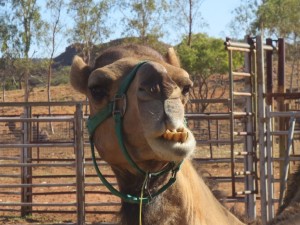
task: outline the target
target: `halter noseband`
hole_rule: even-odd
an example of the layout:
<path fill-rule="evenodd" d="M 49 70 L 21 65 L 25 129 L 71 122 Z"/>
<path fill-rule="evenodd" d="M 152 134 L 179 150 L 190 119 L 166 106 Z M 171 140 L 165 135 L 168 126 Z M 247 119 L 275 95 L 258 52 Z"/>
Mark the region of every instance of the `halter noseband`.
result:
<path fill-rule="evenodd" d="M 105 186 L 109 189 L 111 193 L 121 198 L 126 202 L 135 203 L 147 203 L 151 201 L 151 199 L 157 196 L 163 192 L 173 184 L 176 180 L 176 175 L 180 167 L 181 163 L 176 165 L 175 162 L 169 162 L 165 169 L 158 172 L 152 173 L 146 172 L 139 167 L 133 160 L 129 154 L 125 146 L 123 141 L 122 128 L 122 118 L 125 113 L 126 109 L 126 93 L 131 83 L 135 76 L 137 71 L 147 61 L 144 61 L 137 64 L 134 68 L 128 75 L 123 82 L 113 100 L 103 109 L 94 116 L 89 118 L 87 122 L 87 126 L 90 137 L 89 140 L 90 140 L 92 160 L 97 174 L 100 179 Z M 157 177 L 172 171 L 172 175 L 167 183 L 154 193 L 146 197 L 140 197 L 122 193 L 113 187 L 107 180 L 103 175 L 100 170 L 96 161 L 94 144 L 93 135 L 97 127 L 105 120 L 112 115 L 115 121 L 115 129 L 119 145 L 121 149 L 122 153 L 130 165 L 139 173 L 145 176 L 145 180 L 152 177 Z M 124 102 L 123 103 L 123 107 L 119 110 L 116 103 L 120 101 Z"/>

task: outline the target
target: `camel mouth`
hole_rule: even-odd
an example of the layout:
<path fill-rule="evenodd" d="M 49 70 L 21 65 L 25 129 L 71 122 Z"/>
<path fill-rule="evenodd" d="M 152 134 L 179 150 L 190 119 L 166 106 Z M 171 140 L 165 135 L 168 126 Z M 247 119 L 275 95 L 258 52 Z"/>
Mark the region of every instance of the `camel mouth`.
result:
<path fill-rule="evenodd" d="M 188 139 L 188 132 L 183 128 L 179 128 L 175 130 L 171 130 L 167 129 L 165 132 L 161 137 L 166 140 L 171 141 L 183 143 Z"/>

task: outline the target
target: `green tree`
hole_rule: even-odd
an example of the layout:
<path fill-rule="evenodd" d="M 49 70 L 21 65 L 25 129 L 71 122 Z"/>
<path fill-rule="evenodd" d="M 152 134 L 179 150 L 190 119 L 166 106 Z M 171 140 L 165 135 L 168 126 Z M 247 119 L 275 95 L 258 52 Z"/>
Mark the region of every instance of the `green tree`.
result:
<path fill-rule="evenodd" d="M 299 28 L 300 18 L 300 4 L 299 0 L 268 0 L 261 4 L 258 8 L 256 21 L 260 21 L 263 23 L 263 27 L 269 34 L 287 38 L 294 35 L 299 36 L 300 32 L 300 26 Z M 255 26 L 258 27 L 258 25 Z"/>
<path fill-rule="evenodd" d="M 24 73 L 24 77 L 25 89 L 24 100 L 28 102 L 29 94 L 29 87 L 28 83 L 29 79 L 29 72 L 30 74 L 29 67 L 30 67 L 29 56 L 30 47 L 32 46 L 34 39 L 39 39 L 41 34 L 40 32 L 43 25 L 40 14 L 39 10 L 41 10 L 37 4 L 36 0 L 11 0 L 12 23 L 16 25 L 17 29 L 17 33 L 19 33 L 15 35 L 20 37 L 19 44 L 20 42 L 21 56 L 24 60 L 24 66 L 25 64 Z"/>
<path fill-rule="evenodd" d="M 241 34 L 241 31 L 243 31 L 243 36 L 248 35 L 255 34 L 257 30 L 261 30 L 261 24 L 260 26 L 258 20 L 255 19 L 256 17 L 259 5 L 257 1 L 258 0 L 242 0 L 240 5 L 233 10 L 232 12 L 233 18 L 230 23 L 230 28 L 235 37 Z"/>
<path fill-rule="evenodd" d="M 15 63 L 18 58 L 20 58 L 21 52 L 21 40 L 19 37 L 18 32 L 19 32 L 17 24 L 13 22 L 13 15 L 10 11 L 11 6 L 11 2 L 5 1 L 1 1 L 0 4 L 0 48 L 1 56 L 0 75 L 2 90 L 2 98 L 5 102 L 5 90 L 18 87 L 21 88 L 21 82 L 23 74 L 16 73 L 15 68 Z"/>
<path fill-rule="evenodd" d="M 123 0 L 120 5 L 123 16 L 122 20 L 125 24 L 125 29 L 124 34 L 131 36 L 135 36 L 140 38 L 141 43 L 145 44 L 152 41 L 162 37 L 163 35 L 162 28 L 165 22 L 165 13 L 168 7 L 167 1 L 163 0 Z"/>
<path fill-rule="evenodd" d="M 205 34 L 200 33 L 192 35 L 192 42 L 191 46 L 188 46 L 187 37 L 183 40 L 181 44 L 177 46 L 177 51 L 179 55 L 183 68 L 190 74 L 192 78 L 194 83 L 194 87 L 191 93 L 190 92 L 192 98 L 202 99 L 217 98 L 221 98 L 225 93 L 226 87 L 226 83 L 224 80 L 223 75 L 228 72 L 228 57 L 227 53 L 224 48 L 224 41 L 221 39 L 213 38 L 209 37 Z M 243 63 L 243 58 L 238 56 L 234 60 L 234 64 L 237 67 L 242 67 Z M 200 110 L 205 111 L 208 105 L 207 103 L 203 103 Z"/>
<path fill-rule="evenodd" d="M 290 77 L 290 90 L 292 90 L 294 73 L 297 73 L 299 81 L 300 57 L 300 18 L 300 0 L 263 0 L 259 1 L 255 0 L 243 0 L 242 4 L 237 8 L 235 10 L 235 15 L 233 24 L 235 24 L 237 29 L 235 30 L 240 32 L 241 29 L 245 29 L 248 34 L 255 34 L 259 32 L 266 35 L 285 38 L 291 47 L 287 49 L 287 58 L 292 59 L 292 67 Z"/>
<path fill-rule="evenodd" d="M 113 2 L 109 0 L 97 0 L 99 1 L 91 0 L 71 0 L 68 6 L 69 12 L 73 13 L 73 19 L 75 22 L 74 29 L 71 30 L 71 38 L 73 42 L 77 42 L 83 44 L 83 57 L 86 63 L 91 64 L 91 52 L 94 44 L 101 42 L 111 34 L 111 29 L 107 21 L 109 21 L 108 14 Z"/>
<path fill-rule="evenodd" d="M 224 42 L 222 39 L 212 38 L 205 34 L 201 33 L 192 35 L 192 45 L 189 47 L 185 38 L 182 43 L 178 46 L 177 51 L 178 51 L 183 68 L 187 70 L 193 77 L 201 76 L 206 77 L 210 76 L 212 74 L 219 73 L 223 73 L 227 72 L 228 68 L 228 60 L 227 53 L 224 49 Z"/>
<path fill-rule="evenodd" d="M 49 50 L 50 55 L 48 61 L 47 82 L 47 98 L 48 102 L 51 102 L 51 88 L 50 90 L 51 84 L 52 71 L 53 63 L 53 58 L 57 48 L 58 44 L 57 38 L 60 33 L 62 32 L 63 26 L 61 21 L 61 17 L 62 11 L 64 4 L 64 0 L 48 0 L 46 4 L 47 9 L 50 11 L 50 20 L 46 25 L 48 33 L 47 33 L 45 41 L 46 45 L 49 46 Z M 51 115 L 51 106 L 49 106 L 48 109 L 48 114 Z M 52 124 L 52 123 L 50 123 L 50 127 L 53 134 L 54 132 Z"/>
<path fill-rule="evenodd" d="M 277 36 L 285 38 L 288 42 L 292 44 L 292 48 L 288 48 L 287 55 L 292 61 L 292 67 L 290 77 L 290 89 L 292 92 L 294 76 L 296 73 L 299 81 L 299 75 L 300 53 L 299 55 L 300 47 L 300 10 L 300 0 L 268 0 L 259 7 L 257 13 L 257 21 L 262 21 L 264 28 L 268 34 Z"/>
<path fill-rule="evenodd" d="M 188 46 L 191 46 L 192 38 L 193 33 L 195 33 L 195 27 L 202 27 L 206 26 L 201 15 L 200 7 L 204 1 L 205 0 L 177 0 L 173 1 L 170 1 L 174 4 L 170 8 L 175 14 L 170 19 L 171 22 L 176 21 L 175 25 L 175 29 L 178 29 L 182 31 L 187 36 L 186 40 Z"/>

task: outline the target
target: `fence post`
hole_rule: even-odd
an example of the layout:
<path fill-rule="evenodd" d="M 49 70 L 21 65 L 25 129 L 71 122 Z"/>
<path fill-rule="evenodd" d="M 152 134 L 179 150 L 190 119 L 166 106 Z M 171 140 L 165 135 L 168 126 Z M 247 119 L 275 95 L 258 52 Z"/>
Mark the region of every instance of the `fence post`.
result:
<path fill-rule="evenodd" d="M 21 184 L 32 184 L 32 167 L 30 167 L 24 166 L 26 167 L 21 167 Z M 24 203 L 32 203 L 32 187 L 22 187 L 21 190 L 21 202 Z M 23 147 L 21 150 L 21 163 L 31 163 L 32 154 L 32 148 L 28 147 Z M 23 134 L 22 141 L 25 145 L 26 144 L 30 143 L 30 131 L 31 125 L 30 127 L 30 122 L 23 122 L 22 126 Z M 25 216 L 29 215 L 29 212 L 32 211 L 32 206 L 21 206 L 21 217 L 25 217 Z M 24 117 L 27 118 L 31 118 L 31 107 L 27 104 L 24 108 Z"/>
<path fill-rule="evenodd" d="M 266 158 L 267 156 L 266 147 L 265 142 L 266 144 L 266 129 L 265 122 L 266 118 L 265 107 L 265 99 L 264 95 L 265 91 L 265 77 L 264 68 L 265 70 L 264 61 L 264 56 L 263 41 L 262 36 L 257 36 L 256 46 L 257 56 L 257 71 L 258 93 L 257 97 L 258 105 L 258 126 L 259 140 L 260 166 L 260 182 L 261 204 L 261 213 L 262 223 L 266 225 L 269 220 L 268 215 L 268 206 L 267 208 L 268 201 L 267 196 L 268 198 L 267 189 L 267 162 Z"/>
<path fill-rule="evenodd" d="M 284 39 L 279 37 L 278 42 L 278 92 L 280 93 L 284 93 L 285 91 L 285 83 L 284 85 L 285 77 L 285 46 Z M 282 135 L 279 138 L 279 155 L 280 159 L 285 157 L 285 153 L 287 146 L 287 137 Z M 287 110 L 286 109 L 284 103 L 284 98 L 280 96 L 277 100 L 278 104 L 278 111 L 282 112 Z M 286 124 L 286 118 L 280 116 L 279 121 L 279 130 L 283 131 L 287 129 Z M 280 177 L 281 179 L 284 175 L 284 162 L 280 160 Z"/>
<path fill-rule="evenodd" d="M 256 157 L 254 156 L 256 153 L 254 146 L 255 144 L 256 138 L 254 134 L 255 122 L 254 114 L 252 117 L 247 118 L 245 126 L 246 132 L 253 135 L 249 135 L 245 138 L 244 145 L 244 151 L 249 154 L 244 158 L 244 166 L 245 170 L 250 171 L 256 171 L 255 163 Z M 247 213 L 248 218 L 252 221 L 254 221 L 256 217 L 256 195 L 253 190 L 257 190 L 257 185 L 256 187 L 255 183 L 258 178 L 253 175 L 257 173 L 256 172 L 251 176 L 245 176 L 245 190 L 251 190 L 253 193 L 245 195 L 245 210 Z M 252 53 L 253 55 L 252 47 L 253 45 L 249 42 L 250 37 L 245 35 L 245 40 L 250 46 L 250 51 L 245 53 L 244 60 L 245 68 L 245 72 L 250 73 L 252 77 L 245 78 L 245 91 L 253 94 L 254 90 L 253 86 L 256 85 L 253 81 L 254 80 L 253 76 L 257 75 L 252 72 L 252 64 L 256 64 L 252 60 Z M 257 100 L 253 97 L 249 98 L 245 98 L 245 108 L 246 112 L 254 113 L 254 101 Z"/>
<path fill-rule="evenodd" d="M 267 130 L 266 136 L 267 166 L 267 177 L 268 183 L 267 188 L 268 192 L 268 216 L 269 220 L 273 219 L 274 217 L 274 206 L 273 202 L 274 196 L 274 186 L 273 179 L 274 181 L 273 160 L 272 162 L 273 156 L 273 136 L 271 135 L 271 131 L 274 130 L 273 123 L 273 118 L 270 117 L 270 112 L 273 111 L 273 99 L 271 95 L 273 92 L 273 51 L 271 50 L 266 50 L 266 90 L 267 94 L 266 101 L 266 132 Z M 266 45 L 272 47 L 273 47 L 272 40 L 273 39 L 269 38 L 267 39 L 266 40 Z"/>
<path fill-rule="evenodd" d="M 77 196 L 76 194 L 77 200 L 77 224 L 80 225 L 84 225 L 85 221 L 85 207 L 84 176 L 84 152 L 83 131 L 83 117 L 82 104 L 76 104 L 76 109 L 74 121 L 75 123 L 75 146 L 76 168 L 76 188 Z"/>

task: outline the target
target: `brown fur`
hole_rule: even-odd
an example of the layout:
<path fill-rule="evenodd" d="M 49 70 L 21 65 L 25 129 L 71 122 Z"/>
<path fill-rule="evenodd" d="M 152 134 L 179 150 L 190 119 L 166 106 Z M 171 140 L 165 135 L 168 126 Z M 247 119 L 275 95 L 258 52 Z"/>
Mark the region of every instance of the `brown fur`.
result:
<path fill-rule="evenodd" d="M 154 225 L 158 224 L 169 225 L 238 225 L 243 224 L 220 204 L 199 176 L 188 159 L 194 148 L 195 141 L 191 132 L 186 128 L 188 135 L 186 140 L 180 143 L 162 140 L 162 134 L 168 129 L 182 128 L 184 117 L 184 105 L 186 101 L 186 96 L 182 91 L 191 84 L 188 74 L 183 70 L 179 68 L 179 61 L 176 57 L 174 51 L 170 50 L 166 59 L 152 49 L 137 45 L 114 47 L 107 50 L 97 59 L 93 69 L 87 67 L 77 56 L 74 60 L 71 71 L 71 82 L 75 88 L 88 96 L 92 115 L 96 113 L 112 99 L 122 80 L 140 60 L 150 61 L 139 68 L 127 92 L 128 104 L 123 120 L 123 135 L 129 153 L 135 162 L 145 171 L 158 171 L 169 161 L 178 162 L 186 158 L 180 170 L 177 174 L 177 180 L 170 188 L 147 204 L 143 205 L 142 212 L 143 225 Z M 145 178 L 138 174 L 128 163 L 120 152 L 114 128 L 113 118 L 109 117 L 97 129 L 94 135 L 95 145 L 102 158 L 110 164 L 117 178 L 119 189 L 124 193 L 140 196 L 141 188 Z M 120 224 L 125 225 L 138 225 L 139 205 L 122 202 L 121 219 Z M 170 173 L 158 178 L 153 178 L 149 181 L 148 188 L 150 194 L 154 192 L 168 181 Z M 100 100 L 96 99 L 91 91 L 94 88 L 104 94 Z"/>
<path fill-rule="evenodd" d="M 110 48 L 105 51 L 96 59 L 95 64 L 95 68 L 99 68 L 109 64 L 114 63 L 113 62 L 123 58 L 133 57 L 141 59 L 149 60 L 153 59 L 157 60 L 164 61 L 164 59 L 159 53 L 148 47 L 143 46 L 139 45 L 135 45 L 131 44 L 132 45 L 119 46 Z"/>
<path fill-rule="evenodd" d="M 167 59 L 166 57 L 167 62 L 177 67 L 180 67 L 180 62 L 178 58 L 177 56 L 176 58 L 176 54 L 174 48 L 169 48 L 168 50 Z"/>
<path fill-rule="evenodd" d="M 178 175 L 176 183 L 167 191 L 157 197 L 150 203 L 143 206 L 143 215 L 145 215 L 143 224 L 183 225 L 212 225 L 216 224 L 221 225 L 227 225 L 243 224 L 237 219 L 219 203 L 202 179 L 200 178 L 188 159 L 183 165 Z M 123 203 L 121 211 L 121 225 L 138 225 L 139 205 L 127 203 Z M 126 183 L 133 183 L 131 173 L 127 176 L 123 174 L 120 176 L 121 171 L 115 171 L 118 178 L 122 177 L 122 179 L 119 183 L 121 187 L 129 185 Z M 150 190 L 152 192 L 156 189 L 158 184 L 163 185 L 166 178 L 161 178 L 152 183 Z M 131 187 L 130 190 L 134 189 L 137 191 L 130 194 L 139 195 L 140 193 L 140 188 L 143 178 L 140 178 L 140 182 L 137 183 L 135 188 Z M 125 188 L 124 191 L 128 191 Z"/>

